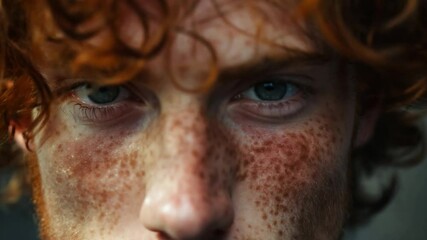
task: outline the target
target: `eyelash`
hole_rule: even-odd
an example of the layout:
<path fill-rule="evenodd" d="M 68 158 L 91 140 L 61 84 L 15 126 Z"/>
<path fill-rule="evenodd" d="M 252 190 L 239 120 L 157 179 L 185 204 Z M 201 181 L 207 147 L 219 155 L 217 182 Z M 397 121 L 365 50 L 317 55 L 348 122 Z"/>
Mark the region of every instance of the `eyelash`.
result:
<path fill-rule="evenodd" d="M 126 113 L 125 108 L 124 106 L 108 106 L 104 107 L 90 106 L 80 103 L 75 102 L 73 106 L 73 116 L 74 116 L 76 120 L 83 122 L 89 123 L 94 122 L 107 122 L 114 119 L 119 116 Z"/>
<path fill-rule="evenodd" d="M 144 102 L 138 98 L 130 91 L 128 86 L 118 86 L 120 91 L 127 91 L 123 97 L 122 95 L 120 99 L 114 99 L 113 102 L 115 103 L 102 104 L 90 103 L 89 94 L 85 96 L 85 92 L 79 94 L 78 90 L 82 91 L 82 88 L 88 86 L 88 83 L 83 82 L 83 83 L 74 84 L 70 89 L 70 96 L 72 107 L 72 115 L 76 121 L 86 124 L 107 123 L 112 121 L 116 121 L 125 117 L 132 112 L 133 107 L 135 102 Z"/>
<path fill-rule="evenodd" d="M 289 79 L 281 79 L 273 81 L 262 81 L 252 85 L 250 87 L 233 97 L 231 103 L 233 111 L 237 112 L 252 119 L 270 122 L 271 121 L 281 120 L 285 118 L 293 116 L 302 110 L 311 96 L 315 93 L 313 88 L 308 84 L 294 83 L 299 80 Z M 296 88 L 296 93 L 291 96 L 284 96 L 283 99 L 271 101 L 267 100 L 261 100 L 251 99 L 244 96 L 244 93 L 250 91 L 254 91 L 255 86 L 260 83 L 267 83 L 272 82 L 283 84 L 289 84 Z"/>
<path fill-rule="evenodd" d="M 266 121 L 280 120 L 295 114 L 301 110 L 305 105 L 309 97 L 313 95 L 314 91 L 308 84 L 296 83 L 299 80 L 284 78 L 286 79 L 274 77 L 272 81 L 261 81 L 256 83 L 237 94 L 232 98 L 230 104 L 237 112 L 255 119 Z M 136 94 L 133 94 L 128 85 L 119 86 L 121 91 L 127 91 L 122 99 L 118 101 L 114 99 L 112 104 L 109 103 L 104 105 L 93 103 L 88 103 L 88 95 L 82 98 L 77 91 L 88 85 L 87 81 L 75 84 L 70 88 L 69 93 L 72 105 L 72 115 L 76 121 L 88 124 L 101 123 L 121 119 L 131 112 L 132 107 L 136 101 L 143 103 L 143 99 L 137 99 Z M 297 91 L 291 96 L 283 96 L 283 99 L 277 100 L 261 100 L 251 99 L 247 96 L 249 91 L 255 92 L 254 88 L 259 84 L 266 83 L 273 82 L 279 84 L 291 85 Z"/>

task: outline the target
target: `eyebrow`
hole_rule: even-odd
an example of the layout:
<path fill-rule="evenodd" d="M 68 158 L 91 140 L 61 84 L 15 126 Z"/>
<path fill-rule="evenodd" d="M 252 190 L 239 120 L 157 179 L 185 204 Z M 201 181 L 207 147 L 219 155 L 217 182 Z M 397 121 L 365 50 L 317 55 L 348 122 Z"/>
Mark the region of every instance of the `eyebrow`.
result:
<path fill-rule="evenodd" d="M 283 70 L 285 71 L 294 69 L 296 70 L 301 66 L 301 70 L 305 66 L 321 65 L 331 61 L 334 56 L 310 52 L 298 52 L 295 54 L 284 54 L 280 56 L 265 56 L 261 58 L 251 60 L 242 64 L 224 68 L 220 70 L 217 80 L 210 91 L 209 96 L 211 98 L 219 94 L 221 95 L 228 94 L 235 91 L 243 86 L 250 85 L 254 83 L 260 76 L 264 76 L 267 74 L 273 74 Z"/>
<path fill-rule="evenodd" d="M 315 65 L 323 64 L 331 60 L 331 56 L 323 55 L 325 54 L 313 53 L 300 52 L 290 55 L 291 54 L 284 55 L 277 57 L 267 56 L 257 59 L 252 60 L 248 62 L 234 66 L 224 68 L 220 70 L 218 77 L 218 81 L 222 81 L 222 79 L 227 79 L 245 76 L 255 76 L 264 73 L 277 71 L 283 69 L 288 69 L 298 67 L 298 66 Z"/>
<path fill-rule="evenodd" d="M 222 68 L 220 68 L 215 85 L 219 86 L 231 79 L 235 79 L 249 77 L 258 76 L 265 73 L 277 71 L 283 69 L 289 69 L 294 67 L 315 64 L 321 64 L 329 61 L 331 57 L 324 54 L 314 52 L 292 51 L 287 52 L 280 55 L 272 56 L 266 56 L 258 58 L 254 58 L 246 62 L 240 63 L 236 65 Z M 83 79 L 87 81 L 92 79 L 78 78 L 66 78 L 51 79 L 52 88 L 54 91 L 59 93 L 71 88 L 69 83 L 75 83 L 77 79 L 83 80 Z M 61 59 L 63 65 L 70 67 L 70 59 Z M 139 74 L 148 74 L 149 70 L 146 68 L 141 70 Z M 82 82 L 81 80 L 80 83 L 72 84 L 71 89 Z M 64 51 L 60 46 L 58 51 Z M 72 70 L 68 69 L 66 71 L 70 72 Z M 98 74 L 102 72 L 101 69 Z"/>

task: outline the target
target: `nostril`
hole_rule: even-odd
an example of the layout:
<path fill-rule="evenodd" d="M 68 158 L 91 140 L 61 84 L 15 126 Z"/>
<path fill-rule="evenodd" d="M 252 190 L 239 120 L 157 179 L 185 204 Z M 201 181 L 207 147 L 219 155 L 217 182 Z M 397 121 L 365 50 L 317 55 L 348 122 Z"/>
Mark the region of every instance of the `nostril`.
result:
<path fill-rule="evenodd" d="M 212 236 L 215 239 L 219 239 L 217 238 L 222 237 L 226 235 L 227 235 L 229 229 L 228 228 L 226 229 L 217 229 L 213 231 Z"/>
<path fill-rule="evenodd" d="M 186 240 L 194 239 L 213 240 L 217 240 L 224 239 L 224 237 L 228 234 L 228 230 L 218 229 L 211 232 L 207 232 L 203 234 L 205 235 L 200 235 L 192 237 L 186 238 L 179 238 L 179 236 L 172 236 L 165 232 L 156 232 L 156 238 L 154 239 L 163 240 L 178 240 L 188 239 Z M 189 228 L 192 226 L 188 226 Z"/>
<path fill-rule="evenodd" d="M 193 239 L 213 240 L 217 240 L 224 239 L 227 234 L 228 234 L 228 230 L 218 229 L 216 230 L 215 230 L 210 233 L 208 232 L 204 234 L 206 235 L 193 237 L 191 238 L 187 238 L 188 240 Z M 179 240 L 177 239 L 183 240 L 180 238 L 176 238 L 173 236 L 171 236 L 164 232 L 157 232 L 156 234 L 156 238 L 154 239 L 161 240 Z"/>
<path fill-rule="evenodd" d="M 166 233 L 162 232 L 158 232 L 156 233 L 157 235 L 155 239 L 160 240 L 172 240 L 171 236 L 168 236 Z"/>
<path fill-rule="evenodd" d="M 221 239 L 226 235 L 233 221 L 233 211 L 231 207 L 231 201 L 227 200 L 223 197 L 216 197 L 206 200 L 206 197 L 202 197 L 196 194 L 189 194 L 185 192 L 166 195 L 153 194 L 156 197 L 149 197 L 144 203 L 141 209 L 141 218 L 146 229 L 156 233 L 159 239 L 165 240 L 199 239 Z"/>

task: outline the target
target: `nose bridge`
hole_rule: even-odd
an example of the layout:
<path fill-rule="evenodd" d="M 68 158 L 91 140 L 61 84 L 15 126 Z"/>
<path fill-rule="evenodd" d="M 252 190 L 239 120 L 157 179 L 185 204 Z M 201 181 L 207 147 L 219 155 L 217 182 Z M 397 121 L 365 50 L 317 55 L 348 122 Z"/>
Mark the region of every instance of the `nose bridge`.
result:
<path fill-rule="evenodd" d="M 212 232 L 225 229 L 231 224 L 233 215 L 231 199 L 224 185 L 219 173 L 220 169 L 210 156 L 214 150 L 211 143 L 213 137 L 208 120 L 200 109 L 188 109 L 164 114 L 158 138 L 155 157 L 157 162 L 148 182 L 146 195 L 141 207 L 140 217 L 143 223 L 147 229 L 165 234 L 172 239 L 202 239 L 207 236 L 211 236 Z"/>
<path fill-rule="evenodd" d="M 175 162 L 178 161 L 182 163 L 195 163 L 198 161 L 202 161 L 206 160 L 205 156 L 208 150 L 209 145 L 208 142 L 208 125 L 207 120 L 199 109 L 189 109 L 175 112 L 171 112 L 166 115 L 164 125 L 162 132 L 162 140 L 161 142 L 162 152 L 161 152 L 163 160 L 171 161 Z"/>
<path fill-rule="evenodd" d="M 209 194 L 208 190 L 212 188 L 211 183 L 208 182 L 205 176 L 215 174 L 215 167 L 210 167 L 208 152 L 210 152 L 207 120 L 199 109 L 189 109 L 175 112 L 171 112 L 164 116 L 164 124 L 161 131 L 161 139 L 158 143 L 159 149 L 157 160 L 159 162 L 156 171 L 158 171 L 157 176 L 164 175 L 163 184 L 167 184 L 169 189 L 175 189 L 182 199 L 187 193 L 193 197 L 204 197 Z M 163 183 L 157 182 L 152 185 L 159 185 Z"/>

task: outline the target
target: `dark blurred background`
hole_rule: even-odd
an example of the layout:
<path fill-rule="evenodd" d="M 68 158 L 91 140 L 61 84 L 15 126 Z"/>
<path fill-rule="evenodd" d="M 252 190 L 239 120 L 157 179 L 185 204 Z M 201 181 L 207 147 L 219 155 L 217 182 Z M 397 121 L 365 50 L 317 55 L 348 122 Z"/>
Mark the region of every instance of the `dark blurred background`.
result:
<path fill-rule="evenodd" d="M 35 221 L 36 218 L 33 211 L 31 201 L 28 197 L 22 199 L 18 203 L 11 206 L 0 206 L 0 240 L 38 240 L 38 233 Z"/>

